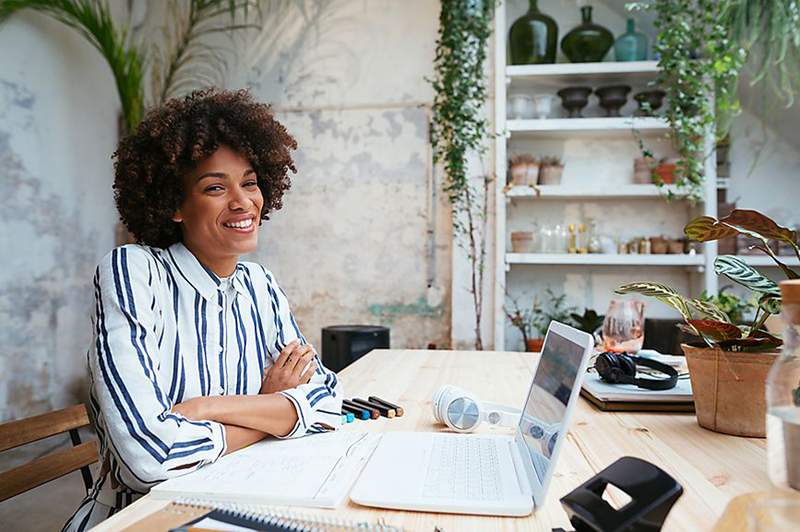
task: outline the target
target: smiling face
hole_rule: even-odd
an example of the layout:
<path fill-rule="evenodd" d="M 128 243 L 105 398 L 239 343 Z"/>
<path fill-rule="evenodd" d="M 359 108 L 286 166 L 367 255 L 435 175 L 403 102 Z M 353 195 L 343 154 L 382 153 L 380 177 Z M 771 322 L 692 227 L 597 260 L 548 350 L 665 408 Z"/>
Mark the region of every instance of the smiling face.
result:
<path fill-rule="evenodd" d="M 180 223 L 184 245 L 206 266 L 219 275 L 226 276 L 232 273 L 240 255 L 254 251 L 257 247 L 260 216 L 264 200 L 257 183 L 257 177 L 249 162 L 242 155 L 223 145 L 184 177 L 184 197 L 172 220 Z"/>

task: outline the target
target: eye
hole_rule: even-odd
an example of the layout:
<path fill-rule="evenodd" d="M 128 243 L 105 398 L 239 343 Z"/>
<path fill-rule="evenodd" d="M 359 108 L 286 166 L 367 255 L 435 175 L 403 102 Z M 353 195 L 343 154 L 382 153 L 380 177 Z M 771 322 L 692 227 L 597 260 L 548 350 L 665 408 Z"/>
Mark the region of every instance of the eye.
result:
<path fill-rule="evenodd" d="M 203 192 L 219 192 L 224 191 L 224 187 L 220 185 L 216 184 L 217 185 L 212 185 L 205 188 Z"/>
<path fill-rule="evenodd" d="M 250 180 L 248 180 L 244 182 L 243 186 L 246 187 L 252 187 L 257 186 L 257 181 L 254 179 Z"/>

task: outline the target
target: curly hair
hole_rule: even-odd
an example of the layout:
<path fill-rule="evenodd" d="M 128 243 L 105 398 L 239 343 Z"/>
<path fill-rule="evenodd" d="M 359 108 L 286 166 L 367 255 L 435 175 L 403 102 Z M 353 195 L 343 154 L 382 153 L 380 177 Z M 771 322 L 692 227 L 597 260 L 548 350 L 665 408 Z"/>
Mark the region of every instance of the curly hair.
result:
<path fill-rule="evenodd" d="M 165 248 L 182 240 L 180 228 L 172 219 L 184 196 L 183 177 L 224 144 L 246 158 L 255 170 L 258 185 L 265 199 L 260 218 L 267 221 L 269 212 L 282 208 L 283 193 L 291 187 L 288 171 L 297 172 L 290 151 L 297 148 L 297 142 L 273 116 L 268 105 L 255 102 L 248 90 L 230 91 L 207 89 L 196 91 L 181 99 L 173 99 L 149 111 L 134 132 L 121 140 L 114 155 L 115 179 L 114 184 L 115 200 L 122 221 L 138 243 L 156 247 Z"/>

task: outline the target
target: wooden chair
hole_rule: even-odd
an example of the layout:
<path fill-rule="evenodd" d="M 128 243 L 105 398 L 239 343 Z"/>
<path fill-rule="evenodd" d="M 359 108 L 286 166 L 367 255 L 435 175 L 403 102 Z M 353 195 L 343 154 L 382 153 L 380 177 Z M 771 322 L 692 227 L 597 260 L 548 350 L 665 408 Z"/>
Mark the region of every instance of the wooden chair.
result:
<path fill-rule="evenodd" d="M 0 452 L 34 442 L 41 439 L 69 431 L 73 447 L 54 452 L 4 472 L 0 473 L 0 502 L 32 489 L 67 474 L 80 469 L 87 492 L 92 486 L 92 479 L 89 465 L 98 460 L 98 449 L 96 440 L 81 443 L 78 428 L 89 425 L 89 418 L 84 404 L 81 404 L 20 420 L 8 422 L 0 425 Z"/>

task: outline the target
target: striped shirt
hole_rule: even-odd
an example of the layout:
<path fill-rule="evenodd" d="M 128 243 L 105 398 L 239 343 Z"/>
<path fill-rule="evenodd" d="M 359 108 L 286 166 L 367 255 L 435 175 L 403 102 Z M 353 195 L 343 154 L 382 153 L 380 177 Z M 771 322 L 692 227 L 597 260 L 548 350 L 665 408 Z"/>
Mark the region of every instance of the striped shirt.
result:
<path fill-rule="evenodd" d="M 287 343 L 295 339 L 306 343 L 289 308 L 288 300 L 272 274 L 260 264 L 239 261 L 232 276 L 222 279 L 201 264 L 181 242 L 165 249 L 128 245 L 114 249 L 101 261 L 94 278 L 95 301 L 94 340 L 88 354 L 90 381 L 90 407 L 99 439 L 101 462 L 108 458 L 111 474 L 98 478 L 93 489 L 64 528 L 82 531 L 113 514 L 165 479 L 185 474 L 216 460 L 226 452 L 225 429 L 221 423 L 188 419 L 170 410 L 176 404 L 197 396 L 259 394 L 263 375 Z M 285 439 L 322 431 L 340 425 L 341 389 L 336 374 L 324 368 L 317 355 L 318 368 L 309 383 L 281 392 L 295 406 L 298 421 Z"/>

